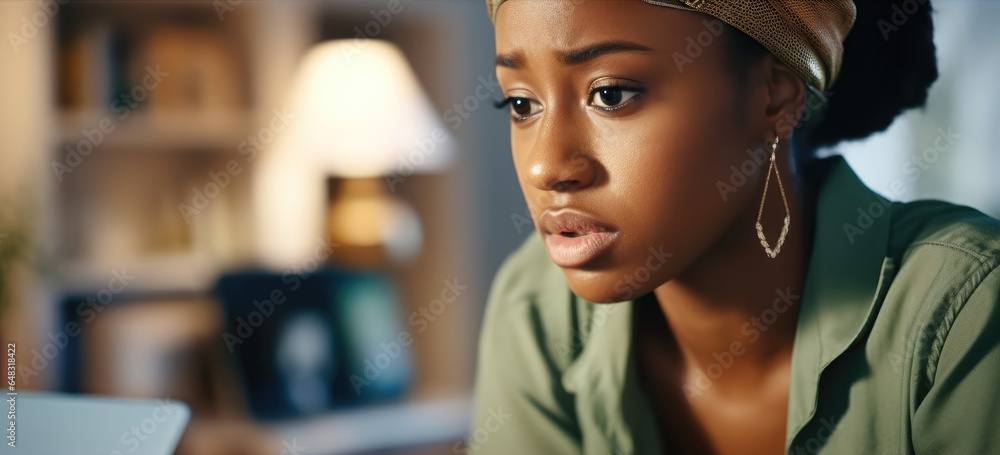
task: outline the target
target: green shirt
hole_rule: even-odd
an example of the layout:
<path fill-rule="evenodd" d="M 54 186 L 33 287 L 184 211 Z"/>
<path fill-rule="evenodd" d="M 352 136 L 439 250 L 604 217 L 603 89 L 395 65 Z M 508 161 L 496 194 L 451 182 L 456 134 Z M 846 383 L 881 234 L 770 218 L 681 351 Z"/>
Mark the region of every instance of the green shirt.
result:
<path fill-rule="evenodd" d="M 789 454 L 1000 454 L 1000 222 L 972 209 L 938 201 L 890 202 L 865 186 L 842 157 L 835 157 L 818 193 L 815 237 L 794 339 L 785 446 Z M 638 376 L 631 340 L 633 301 L 597 305 L 573 295 L 561 271 L 551 262 L 538 235 L 532 235 L 502 264 L 491 289 L 481 333 L 469 449 L 475 454 L 661 454 L 666 443 L 659 437 L 653 409 Z"/>

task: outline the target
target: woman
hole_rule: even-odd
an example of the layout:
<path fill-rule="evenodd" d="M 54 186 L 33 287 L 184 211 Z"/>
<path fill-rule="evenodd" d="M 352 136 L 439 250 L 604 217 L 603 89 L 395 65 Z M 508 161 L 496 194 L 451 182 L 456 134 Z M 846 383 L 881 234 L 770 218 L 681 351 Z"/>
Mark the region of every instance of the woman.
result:
<path fill-rule="evenodd" d="M 814 158 L 816 148 L 884 130 L 902 110 L 923 105 L 927 89 L 937 76 L 927 0 L 901 2 L 689 0 L 598 1 L 486 0 L 496 31 L 497 75 L 509 109 L 514 165 L 537 230 L 501 267 L 492 287 L 482 330 L 470 451 L 483 454 L 826 453 L 1000 453 L 1000 392 L 1000 222 L 971 209 L 940 202 L 893 203 L 866 188 L 841 157 Z M 887 22 L 897 7 L 908 17 L 901 27 Z"/>

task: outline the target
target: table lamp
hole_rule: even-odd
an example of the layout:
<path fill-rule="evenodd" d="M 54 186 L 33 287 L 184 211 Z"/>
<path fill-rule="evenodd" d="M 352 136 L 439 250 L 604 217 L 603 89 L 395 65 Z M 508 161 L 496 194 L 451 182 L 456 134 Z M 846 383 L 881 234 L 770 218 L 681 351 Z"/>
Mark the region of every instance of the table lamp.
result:
<path fill-rule="evenodd" d="M 349 266 L 380 266 L 387 262 L 404 263 L 417 255 L 422 242 L 421 224 L 414 210 L 405 202 L 391 194 L 413 173 L 433 173 L 445 170 L 454 159 L 454 139 L 429 100 L 400 49 L 385 40 L 337 40 L 320 43 L 307 52 L 299 69 L 290 96 L 294 114 L 289 137 L 293 145 L 337 182 L 329 202 L 328 225 L 330 240 L 339 246 L 334 250 L 334 260 Z"/>

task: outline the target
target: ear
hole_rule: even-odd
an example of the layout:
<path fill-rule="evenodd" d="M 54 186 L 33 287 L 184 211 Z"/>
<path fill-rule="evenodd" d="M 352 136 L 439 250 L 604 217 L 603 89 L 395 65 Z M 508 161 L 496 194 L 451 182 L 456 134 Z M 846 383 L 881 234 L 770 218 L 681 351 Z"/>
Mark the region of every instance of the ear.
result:
<path fill-rule="evenodd" d="M 764 116 L 764 124 L 771 130 L 764 132 L 765 138 L 772 139 L 775 132 L 784 139 L 789 138 L 804 113 L 807 91 L 805 83 L 795 72 L 772 56 L 769 56 L 768 61 L 765 65 L 765 80 L 767 88 L 768 100 Z"/>

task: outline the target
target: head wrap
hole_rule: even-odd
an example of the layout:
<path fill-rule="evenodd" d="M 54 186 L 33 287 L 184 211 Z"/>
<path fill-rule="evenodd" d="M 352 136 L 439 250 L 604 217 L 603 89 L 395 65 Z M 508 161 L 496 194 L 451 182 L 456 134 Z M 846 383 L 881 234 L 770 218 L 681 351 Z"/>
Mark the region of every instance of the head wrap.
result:
<path fill-rule="evenodd" d="M 739 30 L 759 42 L 779 60 L 796 72 L 812 89 L 821 92 L 828 90 L 836 78 L 841 65 L 843 54 L 843 42 L 854 23 L 856 10 L 853 0 L 641 0 L 647 3 L 660 6 L 704 13 L 720 20 Z M 495 23 L 497 9 L 507 0 L 486 0 L 489 17 Z"/>

